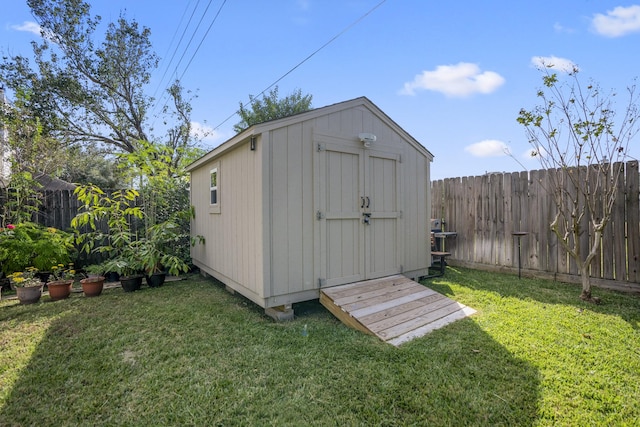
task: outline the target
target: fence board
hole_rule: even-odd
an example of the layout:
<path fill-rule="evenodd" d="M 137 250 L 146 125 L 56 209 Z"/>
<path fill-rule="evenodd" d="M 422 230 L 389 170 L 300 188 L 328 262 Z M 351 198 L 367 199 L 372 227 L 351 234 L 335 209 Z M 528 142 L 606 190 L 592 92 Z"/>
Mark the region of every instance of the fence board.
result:
<path fill-rule="evenodd" d="M 556 234 L 550 229 L 550 220 L 554 217 L 556 210 L 556 206 L 552 195 L 549 191 L 554 182 L 556 182 L 558 171 L 554 169 L 552 170 L 548 170 L 545 179 L 545 190 L 546 194 L 545 201 L 545 208 L 542 212 L 543 217 L 541 220 L 546 231 L 547 239 L 547 246 L 548 260 L 547 271 L 555 273 L 559 273 L 559 268 L 558 264 L 560 253 L 559 243 Z"/>
<path fill-rule="evenodd" d="M 526 244 L 529 254 L 527 268 L 537 270 L 541 270 L 541 260 L 540 262 L 541 253 L 539 244 L 540 240 L 539 214 L 540 200 L 540 181 L 540 171 L 535 170 L 529 173 L 529 178 L 527 182 L 528 188 L 528 201 L 527 199 L 528 208 L 526 211 L 528 215 L 526 229 L 529 233 L 526 240 Z"/>
<path fill-rule="evenodd" d="M 627 171 L 626 175 L 627 189 L 627 243 L 628 265 L 628 273 L 629 281 L 636 282 L 640 282 L 640 240 L 639 187 L 638 161 L 627 162 Z"/>
<path fill-rule="evenodd" d="M 598 222 L 601 220 L 603 213 L 603 207 L 601 203 L 597 203 L 594 207 L 594 215 L 589 217 L 588 233 L 589 237 L 588 244 L 588 254 L 590 252 L 595 240 L 595 230 L 593 226 L 594 221 Z M 605 188 L 602 187 L 603 183 L 602 178 L 607 179 L 599 174 L 599 169 L 595 166 L 589 167 L 588 178 L 588 182 L 590 191 L 605 191 Z M 602 247 L 601 245 L 595 258 L 591 263 L 590 272 L 590 277 L 601 278 L 602 276 L 602 268 L 601 264 L 602 256 L 601 251 Z"/>
<path fill-rule="evenodd" d="M 604 261 L 606 265 L 608 259 L 612 259 L 613 269 L 613 276 L 609 277 L 605 276 L 606 279 L 613 279 L 623 281 L 627 281 L 626 241 L 625 230 L 626 226 L 625 191 L 625 181 L 624 164 L 620 162 L 614 163 L 614 171 L 623 170 L 617 175 L 617 179 L 614 184 L 617 188 L 616 200 L 612 213 L 612 224 L 605 230 L 604 251 L 605 256 Z"/>
<path fill-rule="evenodd" d="M 512 174 L 508 173 L 503 175 L 503 215 L 504 237 L 504 242 L 505 246 L 504 251 L 504 260 L 502 265 L 515 267 L 513 254 L 514 242 L 513 231 L 514 233 L 514 224 L 512 220 L 512 204 L 513 200 L 512 187 Z"/>

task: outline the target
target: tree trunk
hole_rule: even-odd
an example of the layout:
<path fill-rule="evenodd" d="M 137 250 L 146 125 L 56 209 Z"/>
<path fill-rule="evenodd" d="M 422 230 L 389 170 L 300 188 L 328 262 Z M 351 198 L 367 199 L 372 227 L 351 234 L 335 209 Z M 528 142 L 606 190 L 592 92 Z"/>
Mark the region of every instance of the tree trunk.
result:
<path fill-rule="evenodd" d="M 596 304 L 600 304 L 601 299 L 597 297 L 593 297 L 591 293 L 591 288 L 589 272 L 589 268 L 590 260 L 589 263 L 582 263 L 579 268 L 581 276 L 582 290 L 580 297 L 582 301 L 590 302 Z"/>
<path fill-rule="evenodd" d="M 591 293 L 590 277 L 588 270 L 588 265 L 582 264 L 580 266 L 580 270 L 582 287 L 582 291 L 580 297 L 583 300 L 587 301 L 592 298 Z"/>

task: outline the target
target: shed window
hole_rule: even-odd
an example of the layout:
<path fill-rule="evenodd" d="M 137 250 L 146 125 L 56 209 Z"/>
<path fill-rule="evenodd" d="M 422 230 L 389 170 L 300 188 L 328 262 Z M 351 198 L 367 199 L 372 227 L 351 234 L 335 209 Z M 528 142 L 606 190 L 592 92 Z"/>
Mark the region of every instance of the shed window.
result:
<path fill-rule="evenodd" d="M 217 205 L 218 203 L 218 168 L 215 168 L 210 171 L 210 204 L 213 205 Z"/>

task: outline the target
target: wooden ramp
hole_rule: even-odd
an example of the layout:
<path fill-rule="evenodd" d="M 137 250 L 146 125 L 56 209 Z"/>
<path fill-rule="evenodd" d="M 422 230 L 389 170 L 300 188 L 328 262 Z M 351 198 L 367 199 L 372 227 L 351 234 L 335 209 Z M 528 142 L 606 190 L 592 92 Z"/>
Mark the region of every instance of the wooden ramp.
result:
<path fill-rule="evenodd" d="M 476 311 L 401 275 L 395 275 L 388 277 L 333 287 L 321 290 L 320 301 L 328 310 L 348 326 L 368 334 L 374 335 L 387 342 L 396 346 L 424 335 L 447 324 L 475 313 Z"/>

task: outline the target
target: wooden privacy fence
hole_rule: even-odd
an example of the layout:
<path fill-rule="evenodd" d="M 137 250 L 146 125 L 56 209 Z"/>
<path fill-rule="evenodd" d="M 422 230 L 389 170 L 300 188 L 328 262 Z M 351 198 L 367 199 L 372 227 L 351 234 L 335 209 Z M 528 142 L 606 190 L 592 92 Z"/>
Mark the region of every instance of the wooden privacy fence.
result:
<path fill-rule="evenodd" d="M 552 194 L 546 192 L 541 183 L 546 182 L 549 171 L 536 170 L 531 172 L 495 173 L 474 177 L 451 178 L 432 182 L 432 218 L 444 218 L 446 231 L 457 231 L 457 237 L 446 240 L 446 250 L 451 253 L 451 264 L 499 271 L 518 272 L 518 239 L 513 232 L 528 232 L 521 239 L 521 264 L 523 273 L 569 282 L 580 282 L 577 266 L 559 243 L 549 226 L 556 212 Z M 603 234 L 600 256 L 595 259 L 591 267 L 592 284 L 599 286 L 628 291 L 640 292 L 640 179 L 637 160 L 624 164 L 625 169 L 618 183 L 618 195 L 613 210 L 612 217 Z M 582 235 L 580 243 L 585 249 L 594 237 L 586 230 Z"/>
<path fill-rule="evenodd" d="M 69 230 L 71 221 L 76 215 L 80 206 L 79 202 L 74 194 L 73 190 L 48 190 L 42 192 L 42 204 L 34 221 L 35 222 L 48 227 L 54 227 L 63 230 Z"/>

